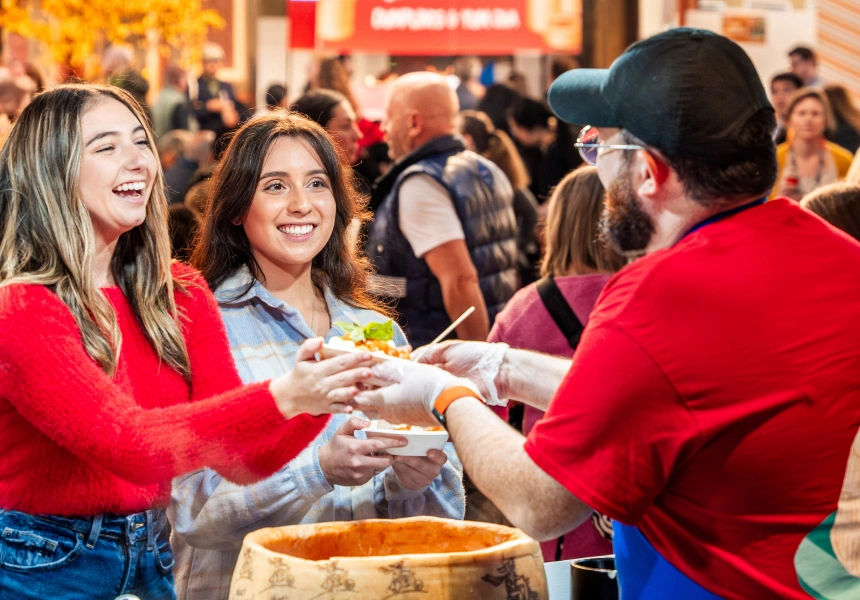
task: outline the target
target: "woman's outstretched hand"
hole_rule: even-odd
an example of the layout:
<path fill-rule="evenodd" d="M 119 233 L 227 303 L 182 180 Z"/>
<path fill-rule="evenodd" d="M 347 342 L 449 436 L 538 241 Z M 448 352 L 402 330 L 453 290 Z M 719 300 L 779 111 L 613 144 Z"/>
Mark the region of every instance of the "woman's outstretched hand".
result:
<path fill-rule="evenodd" d="M 290 418 L 302 413 L 317 415 L 329 413 L 349 413 L 353 410 L 350 403 L 359 391 L 357 385 L 371 376 L 370 365 L 371 353 L 348 353 L 329 359 L 317 361 L 315 355 L 321 350 L 323 343 L 322 337 L 306 340 L 299 348 L 293 370 L 270 382 L 269 389 L 276 401 L 278 408 L 285 418 Z"/>

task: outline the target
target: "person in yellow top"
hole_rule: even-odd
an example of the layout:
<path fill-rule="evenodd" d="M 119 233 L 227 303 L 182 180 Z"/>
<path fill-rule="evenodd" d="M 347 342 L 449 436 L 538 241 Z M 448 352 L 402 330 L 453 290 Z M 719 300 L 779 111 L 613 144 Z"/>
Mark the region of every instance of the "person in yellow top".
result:
<path fill-rule="evenodd" d="M 798 201 L 806 194 L 818 188 L 843 179 L 847 174 L 853 157 L 849 151 L 825 139 L 825 133 L 834 127 L 834 118 L 826 96 L 821 91 L 811 88 L 801 88 L 793 96 L 788 109 L 789 141 L 779 145 L 777 149 L 777 159 L 779 170 L 777 181 L 770 198 L 782 196 Z"/>

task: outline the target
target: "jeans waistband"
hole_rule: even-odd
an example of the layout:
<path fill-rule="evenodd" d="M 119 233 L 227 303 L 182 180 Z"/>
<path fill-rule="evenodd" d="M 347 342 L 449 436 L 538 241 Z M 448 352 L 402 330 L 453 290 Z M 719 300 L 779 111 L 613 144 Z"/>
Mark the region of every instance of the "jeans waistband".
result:
<path fill-rule="evenodd" d="M 167 526 L 166 510 L 162 509 L 153 509 L 127 515 L 102 514 L 91 517 L 66 517 L 54 515 L 26 515 L 30 518 L 40 520 L 87 535 L 87 546 L 92 548 L 100 537 L 117 540 L 124 540 L 130 545 L 145 540 L 148 546 L 152 545 L 160 532 Z"/>

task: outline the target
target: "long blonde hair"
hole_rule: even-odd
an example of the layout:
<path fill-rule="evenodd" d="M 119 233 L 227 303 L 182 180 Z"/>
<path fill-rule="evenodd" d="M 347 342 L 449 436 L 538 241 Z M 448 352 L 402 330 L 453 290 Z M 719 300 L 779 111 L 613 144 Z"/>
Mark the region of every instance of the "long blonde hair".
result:
<path fill-rule="evenodd" d="M 115 311 L 94 282 L 95 235 L 90 216 L 80 195 L 79 177 L 83 148 L 81 121 L 83 114 L 99 102 L 114 99 L 125 105 L 144 126 L 147 139 L 154 149 L 154 141 L 146 117 L 131 95 L 118 88 L 86 84 L 61 85 L 38 95 L 22 113 L 0 153 L 0 285 L 29 284 L 48 286 L 70 310 L 79 328 L 86 351 L 110 375 L 115 374 L 122 342 Z M 183 289 L 186 282 L 174 281 L 170 267 L 170 245 L 167 228 L 167 200 L 163 189 L 162 172 L 158 168 L 144 223 L 122 235 L 118 240 L 111 264 L 113 277 L 131 304 L 148 338 L 160 358 L 187 378 L 190 374 L 190 363 L 174 298 L 174 288 Z"/>
<path fill-rule="evenodd" d="M 547 247 L 541 267 L 541 276 L 567 276 L 571 267 L 584 267 L 602 273 L 614 273 L 624 266 L 626 259 L 599 241 L 600 222 L 604 207 L 604 189 L 599 179 L 596 167 L 581 166 L 564 177 L 554 189 L 550 198 L 546 226 Z"/>

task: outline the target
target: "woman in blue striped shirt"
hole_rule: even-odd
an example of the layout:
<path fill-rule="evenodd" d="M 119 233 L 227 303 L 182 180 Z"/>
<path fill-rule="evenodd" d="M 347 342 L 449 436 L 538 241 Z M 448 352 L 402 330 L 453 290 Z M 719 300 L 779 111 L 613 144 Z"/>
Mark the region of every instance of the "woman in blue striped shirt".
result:
<path fill-rule="evenodd" d="M 213 177 L 210 203 L 192 260 L 215 291 L 239 372 L 245 382 L 272 378 L 292 368 L 299 345 L 307 339 L 345 334 L 335 323 L 342 321 L 364 324 L 385 319 L 385 311 L 366 290 L 368 264 L 347 241 L 347 229 L 354 218 L 364 219 L 363 202 L 353 189 L 351 168 L 341 162 L 331 139 L 320 126 L 300 116 L 281 112 L 254 118 L 237 131 Z M 271 478 L 249 487 L 235 486 L 207 468 L 176 479 L 169 514 L 174 528 L 175 576 L 179 600 L 225 600 L 244 535 L 259 528 L 311 522 L 430 515 L 463 519 L 464 507 L 461 466 L 450 443 L 443 452 L 431 451 L 427 457 L 393 457 L 383 451 L 398 443 L 390 440 L 369 440 L 359 431 L 370 424 L 359 415 L 335 415 L 327 428 L 308 449 Z M 396 328 L 395 344 L 406 344 L 402 331 Z"/>

